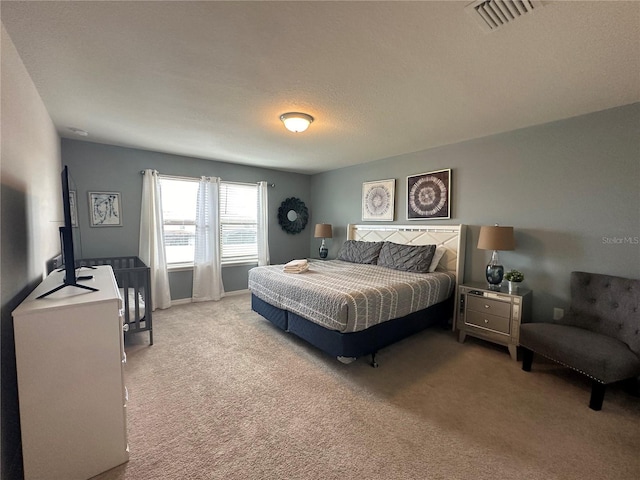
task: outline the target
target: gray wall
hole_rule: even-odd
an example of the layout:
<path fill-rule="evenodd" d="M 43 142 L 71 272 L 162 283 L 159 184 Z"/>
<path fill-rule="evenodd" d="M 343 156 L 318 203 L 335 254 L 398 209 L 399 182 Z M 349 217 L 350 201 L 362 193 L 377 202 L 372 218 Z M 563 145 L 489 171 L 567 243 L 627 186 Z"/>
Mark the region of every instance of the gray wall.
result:
<path fill-rule="evenodd" d="M 0 233 L 1 255 L 0 281 L 1 289 L 0 347 L 1 359 L 1 449 L 0 478 L 8 480 L 22 478 L 22 467 L 13 326 L 11 313 L 42 280 L 45 269 L 45 262 L 59 251 L 58 227 L 62 224 L 62 213 L 60 187 L 60 141 L 52 122 L 35 87 L 3 26 L 1 32 L 1 133 L 1 166 Z"/>
<path fill-rule="evenodd" d="M 346 224 L 361 222 L 361 186 L 364 181 L 396 178 L 396 223 L 406 223 L 406 176 L 446 168 L 452 168 L 452 219 L 440 223 L 469 224 L 466 251 L 465 281 L 482 281 L 489 253 L 475 249 L 479 226 L 497 223 L 516 227 L 516 251 L 500 253 L 505 268 L 517 268 L 525 272 L 525 285 L 534 290 L 534 315 L 539 319 L 550 318 L 554 307 L 566 308 L 569 300 L 568 281 L 571 270 L 582 270 L 634 277 L 640 276 L 640 163 L 640 103 L 561 121 L 381 160 L 362 165 L 310 176 L 72 140 L 62 141 L 62 162 L 69 165 L 78 190 L 81 244 L 83 256 L 136 255 L 141 187 L 140 169 L 154 168 L 165 174 L 192 176 L 215 175 L 231 181 L 256 182 L 263 179 L 277 184 L 269 191 L 271 263 L 283 263 L 293 258 L 316 257 L 319 241 L 313 238 L 312 225 L 326 221 L 334 225 L 334 238 L 327 241 L 332 259 L 346 237 Z M 118 191 L 122 193 L 124 227 L 92 228 L 88 225 L 87 191 Z M 286 235 L 277 224 L 277 209 L 281 201 L 294 195 L 305 201 L 310 211 L 310 224 L 300 236 Z M 190 298 L 191 271 L 171 273 L 172 299 Z M 223 268 L 226 291 L 245 289 L 247 266 Z"/>
<path fill-rule="evenodd" d="M 514 226 L 517 246 L 515 251 L 499 253 L 505 268 L 516 268 L 524 272 L 526 286 L 534 290 L 534 316 L 539 320 L 552 318 L 553 307 L 566 308 L 569 300 L 569 275 L 574 269 L 636 278 L 640 277 L 640 103 L 565 120 L 395 157 L 312 176 L 311 188 L 312 222 L 320 220 L 333 224 L 335 232 L 329 246 L 333 258 L 346 235 L 345 228 L 348 223 L 361 223 L 361 182 L 396 178 L 396 224 L 415 223 L 406 221 L 406 176 L 446 168 L 452 168 L 452 219 L 430 223 L 469 224 L 467 239 L 465 281 L 484 281 L 484 269 L 491 253 L 476 249 L 479 226 L 496 224 Z M 316 252 L 318 242 L 313 239 L 309 250 Z"/>
<path fill-rule="evenodd" d="M 284 263 L 294 258 L 307 257 L 312 227 L 310 223 L 299 235 L 286 234 L 277 223 L 277 212 L 281 202 L 289 197 L 298 197 L 309 207 L 310 177 L 306 175 L 226 163 L 74 140 L 62 139 L 62 161 L 69 169 L 77 193 L 79 228 L 74 241 L 84 257 L 138 255 L 138 246 L 142 184 L 141 169 L 156 169 L 162 174 L 193 177 L 208 176 L 218 176 L 227 181 L 255 183 L 262 180 L 274 183 L 275 187 L 269 189 L 269 243 L 272 263 Z M 121 193 L 123 227 L 93 227 L 89 226 L 88 195 L 89 191 L 113 191 Z M 223 267 L 223 280 L 226 291 L 242 290 L 247 288 L 247 272 L 250 266 Z M 190 298 L 192 281 L 191 271 L 170 272 L 172 299 Z"/>

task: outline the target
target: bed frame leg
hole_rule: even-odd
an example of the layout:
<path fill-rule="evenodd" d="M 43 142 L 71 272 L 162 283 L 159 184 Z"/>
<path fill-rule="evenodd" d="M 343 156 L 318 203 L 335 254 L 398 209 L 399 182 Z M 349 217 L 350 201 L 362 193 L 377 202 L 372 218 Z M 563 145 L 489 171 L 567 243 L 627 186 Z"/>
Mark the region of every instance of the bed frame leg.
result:
<path fill-rule="evenodd" d="M 376 355 L 377 352 L 373 352 L 371 355 L 371 363 L 370 363 L 373 368 L 378 368 L 379 365 L 378 364 L 375 359 Z"/>

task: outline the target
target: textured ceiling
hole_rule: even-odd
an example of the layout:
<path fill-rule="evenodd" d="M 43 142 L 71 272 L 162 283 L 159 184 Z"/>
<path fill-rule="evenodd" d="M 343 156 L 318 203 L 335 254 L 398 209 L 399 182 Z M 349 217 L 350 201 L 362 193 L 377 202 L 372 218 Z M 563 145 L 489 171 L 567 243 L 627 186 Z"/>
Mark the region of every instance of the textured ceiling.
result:
<path fill-rule="evenodd" d="M 640 101 L 640 2 L 542 2 L 544 7 L 491 33 L 484 33 L 463 8 L 470 2 L 124 2 L 2 1 L 1 18 L 62 137 L 305 173 L 314 173 L 385 158 Z M 306 133 L 294 134 L 285 130 L 278 116 L 289 111 L 303 111 L 316 118 Z M 90 137 L 77 137 L 68 127 L 87 129 Z"/>

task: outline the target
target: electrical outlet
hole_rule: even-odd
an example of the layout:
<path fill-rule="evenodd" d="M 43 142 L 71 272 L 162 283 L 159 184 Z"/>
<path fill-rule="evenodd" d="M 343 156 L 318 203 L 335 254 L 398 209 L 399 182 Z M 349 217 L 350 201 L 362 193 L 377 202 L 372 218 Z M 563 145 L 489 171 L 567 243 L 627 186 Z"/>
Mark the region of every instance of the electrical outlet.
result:
<path fill-rule="evenodd" d="M 562 319 L 564 315 L 564 309 L 560 308 L 554 308 L 553 311 L 553 319 L 556 320 Z"/>
<path fill-rule="evenodd" d="M 62 263 L 62 255 L 58 255 L 46 261 L 45 265 L 46 275 L 47 275 L 53 271 L 61 267 Z"/>

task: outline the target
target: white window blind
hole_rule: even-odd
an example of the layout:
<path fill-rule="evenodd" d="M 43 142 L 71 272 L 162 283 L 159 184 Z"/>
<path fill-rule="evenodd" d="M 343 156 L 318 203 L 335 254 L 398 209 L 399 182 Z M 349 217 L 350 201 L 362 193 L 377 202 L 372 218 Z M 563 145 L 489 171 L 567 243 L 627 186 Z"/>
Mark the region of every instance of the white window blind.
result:
<path fill-rule="evenodd" d="M 257 232 L 258 190 L 257 185 L 250 185 L 225 182 L 221 182 L 220 193 L 220 210 L 222 262 L 227 263 L 245 261 L 257 261 L 258 250 L 257 243 Z"/>
<path fill-rule="evenodd" d="M 223 264 L 242 262 L 257 261 L 258 254 L 257 239 L 258 185 L 221 182 L 219 204 L 220 211 L 221 259 Z M 167 264 L 193 264 L 195 249 L 195 223 L 198 188 L 198 179 L 189 179 L 166 177 L 161 177 L 165 246 Z"/>

